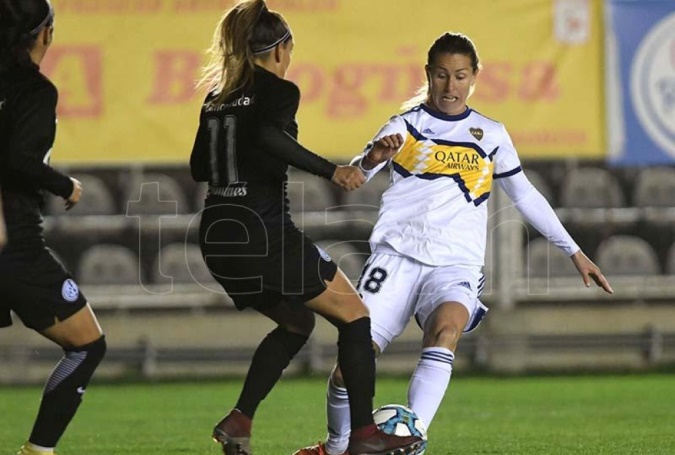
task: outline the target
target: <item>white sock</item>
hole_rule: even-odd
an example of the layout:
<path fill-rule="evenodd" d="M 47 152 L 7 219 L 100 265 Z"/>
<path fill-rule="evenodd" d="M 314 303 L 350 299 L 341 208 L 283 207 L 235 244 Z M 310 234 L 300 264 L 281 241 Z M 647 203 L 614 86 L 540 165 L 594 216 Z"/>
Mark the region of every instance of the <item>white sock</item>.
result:
<path fill-rule="evenodd" d="M 27 442 L 25 446 L 29 449 L 39 452 L 49 454 L 53 454 L 54 448 L 52 447 L 50 448 L 39 446 L 29 442 Z"/>
<path fill-rule="evenodd" d="M 432 421 L 441 403 L 451 378 L 454 355 L 452 351 L 441 347 L 423 348 L 420 359 L 409 384 L 408 397 L 409 406 L 429 429 Z"/>
<path fill-rule="evenodd" d="M 327 422 L 328 436 L 325 444 L 328 455 L 342 455 L 348 448 L 351 429 L 349 398 L 346 388 L 333 385 L 332 377 L 328 379 L 327 396 Z"/>

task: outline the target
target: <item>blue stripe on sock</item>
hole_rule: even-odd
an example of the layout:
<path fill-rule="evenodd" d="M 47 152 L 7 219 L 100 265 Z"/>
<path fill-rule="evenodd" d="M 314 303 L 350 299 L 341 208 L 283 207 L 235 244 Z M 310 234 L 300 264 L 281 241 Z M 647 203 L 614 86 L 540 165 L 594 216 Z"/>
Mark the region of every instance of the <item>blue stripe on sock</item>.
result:
<path fill-rule="evenodd" d="M 346 389 L 341 387 L 333 386 L 335 385 L 331 384 L 331 393 L 335 396 L 339 398 L 346 398 L 348 397 L 348 393 Z"/>
<path fill-rule="evenodd" d="M 421 355 L 421 359 L 424 360 L 435 361 L 452 365 L 455 356 L 446 354 L 430 352 L 426 352 Z"/>

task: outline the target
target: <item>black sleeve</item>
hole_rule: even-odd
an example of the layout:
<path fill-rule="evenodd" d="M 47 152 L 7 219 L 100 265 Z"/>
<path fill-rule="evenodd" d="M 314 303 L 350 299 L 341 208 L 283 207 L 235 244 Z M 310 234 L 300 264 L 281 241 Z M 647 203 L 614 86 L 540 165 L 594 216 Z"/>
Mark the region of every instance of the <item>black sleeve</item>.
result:
<path fill-rule="evenodd" d="M 259 142 L 266 152 L 297 168 L 330 180 L 334 173 L 337 166 L 333 163 L 303 147 L 292 137 L 283 130 L 294 120 L 300 102 L 300 93 L 298 87 L 288 81 L 282 81 L 276 84 L 267 91 L 259 101 L 260 123 L 261 127 L 260 131 Z"/>
<path fill-rule="evenodd" d="M 330 180 L 335 172 L 337 166 L 333 163 L 305 148 L 291 137 L 288 133 L 277 127 L 271 126 L 266 126 L 261 129 L 260 145 L 270 154 L 297 168 Z"/>
<path fill-rule="evenodd" d="M 7 165 L 10 171 L 16 174 L 20 178 L 29 180 L 35 186 L 67 199 L 72 194 L 73 184 L 70 178 L 55 170 L 44 162 L 45 157 L 53 145 L 56 125 L 56 113 L 57 93 L 55 88 L 51 86 L 24 93 L 18 97 L 12 113 L 12 126 L 10 130 L 9 148 L 7 156 Z"/>
<path fill-rule="evenodd" d="M 190 167 L 192 178 L 198 182 L 205 182 L 209 180 L 209 165 L 208 158 L 205 153 L 208 149 L 208 132 L 200 120 L 200 124 L 197 132 L 190 159 Z"/>

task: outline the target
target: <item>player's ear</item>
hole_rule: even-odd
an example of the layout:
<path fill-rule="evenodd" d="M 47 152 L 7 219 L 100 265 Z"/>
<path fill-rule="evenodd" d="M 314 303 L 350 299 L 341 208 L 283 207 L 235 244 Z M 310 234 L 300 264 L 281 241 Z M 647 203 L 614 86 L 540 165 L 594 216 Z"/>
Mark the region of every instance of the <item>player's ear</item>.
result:
<path fill-rule="evenodd" d="M 52 44 L 53 38 L 54 27 L 52 26 L 48 26 L 43 29 L 40 34 L 40 39 L 41 39 L 44 46 L 48 46 Z"/>
<path fill-rule="evenodd" d="M 281 61 L 281 44 L 280 44 L 275 47 L 275 61 L 278 63 L 282 62 Z"/>

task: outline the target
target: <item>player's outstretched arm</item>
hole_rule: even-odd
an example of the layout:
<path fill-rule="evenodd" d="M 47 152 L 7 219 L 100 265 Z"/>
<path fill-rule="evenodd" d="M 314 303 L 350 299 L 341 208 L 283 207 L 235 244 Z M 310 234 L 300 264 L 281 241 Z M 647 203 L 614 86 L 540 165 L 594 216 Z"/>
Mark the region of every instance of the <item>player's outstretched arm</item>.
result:
<path fill-rule="evenodd" d="M 597 265 L 592 262 L 581 250 L 579 250 L 571 256 L 571 259 L 577 269 L 581 275 L 586 287 L 591 287 L 591 280 L 592 280 L 607 293 L 613 294 L 614 292 L 611 286 Z"/>
<path fill-rule="evenodd" d="M 614 292 L 600 269 L 579 248 L 564 227 L 548 202 L 541 194 L 529 181 L 521 171 L 511 176 L 497 180 L 501 186 L 526 220 L 551 242 L 569 256 L 581 275 L 585 285 L 590 286 L 592 280 L 610 294 Z"/>

